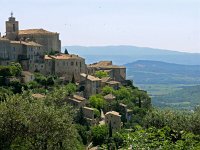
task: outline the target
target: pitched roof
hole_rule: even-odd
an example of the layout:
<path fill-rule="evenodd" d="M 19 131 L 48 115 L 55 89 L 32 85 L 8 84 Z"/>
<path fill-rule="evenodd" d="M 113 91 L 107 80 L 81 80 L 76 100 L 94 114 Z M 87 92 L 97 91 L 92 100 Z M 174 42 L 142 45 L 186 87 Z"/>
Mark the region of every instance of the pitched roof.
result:
<path fill-rule="evenodd" d="M 112 61 L 99 61 L 99 62 L 91 64 L 90 66 L 95 66 L 96 67 L 103 66 L 107 66 L 112 65 Z"/>
<path fill-rule="evenodd" d="M 22 71 L 22 75 L 27 75 L 31 76 L 34 75 L 34 74 L 28 71 Z"/>
<path fill-rule="evenodd" d="M 112 78 L 108 77 L 104 77 L 100 79 L 102 80 L 100 81 L 105 82 L 107 82 Z"/>
<path fill-rule="evenodd" d="M 84 106 L 86 107 L 83 107 L 84 109 L 94 111 L 94 108 L 88 107 Z"/>
<path fill-rule="evenodd" d="M 73 95 L 73 96 L 68 98 L 68 100 L 70 100 L 75 101 L 79 103 L 86 100 L 85 98 L 78 95 Z"/>
<path fill-rule="evenodd" d="M 22 34 L 20 35 L 31 34 L 59 34 L 55 32 L 51 32 L 43 29 L 27 29 L 25 30 L 19 30 L 19 35 Z"/>
<path fill-rule="evenodd" d="M 73 95 L 73 98 L 77 100 L 82 101 L 87 100 L 85 98 L 78 95 Z"/>
<path fill-rule="evenodd" d="M 81 73 L 81 76 L 88 79 L 88 80 L 95 81 L 101 81 L 101 79 L 90 75 L 84 74 L 86 73 Z"/>
<path fill-rule="evenodd" d="M 112 61 L 102 61 L 88 65 L 88 67 L 104 68 L 107 69 L 120 68 L 127 68 L 125 66 L 121 66 L 115 65 L 112 64 Z"/>
<path fill-rule="evenodd" d="M 114 111 L 110 111 L 108 112 L 104 115 L 109 115 L 110 114 L 121 117 L 121 115 L 119 115 L 119 112 Z"/>
<path fill-rule="evenodd" d="M 114 100 L 116 98 L 113 94 L 109 94 L 105 96 L 104 95 L 104 99 L 109 100 Z"/>
<path fill-rule="evenodd" d="M 32 94 L 32 97 L 39 99 L 45 98 L 45 95 L 43 95 L 38 93 L 36 94 Z"/>
<path fill-rule="evenodd" d="M 67 54 L 58 54 L 56 55 L 45 55 L 45 59 L 53 59 L 60 60 L 73 59 L 82 59 L 84 58 L 77 56 L 79 55 L 69 54 L 71 55 Z"/>

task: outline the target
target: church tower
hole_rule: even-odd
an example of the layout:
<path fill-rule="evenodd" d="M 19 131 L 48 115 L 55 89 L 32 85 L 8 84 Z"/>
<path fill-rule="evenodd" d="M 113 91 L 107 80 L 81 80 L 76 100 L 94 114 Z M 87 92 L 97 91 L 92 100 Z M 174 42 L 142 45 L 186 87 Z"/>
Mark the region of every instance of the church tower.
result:
<path fill-rule="evenodd" d="M 6 21 L 6 38 L 10 40 L 18 40 L 18 37 L 19 25 L 18 21 L 15 20 L 15 17 L 13 17 L 13 12 L 11 12 L 11 18 L 10 16 L 8 21 Z"/>

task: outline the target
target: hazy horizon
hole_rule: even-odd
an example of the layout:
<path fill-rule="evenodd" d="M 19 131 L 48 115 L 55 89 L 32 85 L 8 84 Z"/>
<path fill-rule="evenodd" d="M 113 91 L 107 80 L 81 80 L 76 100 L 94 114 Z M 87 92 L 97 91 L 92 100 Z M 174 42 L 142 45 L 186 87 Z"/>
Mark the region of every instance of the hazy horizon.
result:
<path fill-rule="evenodd" d="M 3 35 L 5 32 L 5 22 L 10 15 L 10 12 L 13 11 L 16 18 L 20 24 L 20 29 L 39 28 L 43 28 L 47 30 L 60 33 L 60 38 L 62 41 L 62 46 L 72 45 L 89 46 L 108 46 L 127 45 L 141 47 L 146 47 L 171 50 L 176 51 L 193 52 L 200 53 L 200 1 L 196 0 L 172 0 L 174 1 L 165 0 L 161 1 L 157 0 L 80 0 L 20 0 L 16 1 L 12 0 L 0 0 L 0 31 Z"/>

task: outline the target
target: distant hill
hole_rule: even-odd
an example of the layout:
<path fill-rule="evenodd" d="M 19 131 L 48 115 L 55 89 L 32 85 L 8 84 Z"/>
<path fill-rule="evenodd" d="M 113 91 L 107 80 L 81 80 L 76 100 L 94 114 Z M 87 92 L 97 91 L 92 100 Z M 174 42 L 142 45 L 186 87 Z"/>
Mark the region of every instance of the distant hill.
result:
<path fill-rule="evenodd" d="M 184 65 L 168 63 L 165 62 L 153 61 L 144 60 L 140 60 L 135 62 L 126 64 L 127 70 L 127 77 L 134 80 L 137 84 L 195 84 L 200 83 L 200 65 Z"/>
<path fill-rule="evenodd" d="M 63 52 L 66 47 L 68 49 L 69 53 L 74 53 L 82 56 L 86 58 L 86 62 L 88 63 L 92 63 L 96 61 L 103 60 L 112 60 L 114 63 L 119 64 L 124 64 L 139 60 L 147 60 L 162 61 L 172 63 L 190 65 L 200 65 L 200 53 L 188 53 L 175 51 L 159 49 L 143 47 L 129 46 L 95 46 L 91 47 L 75 46 L 64 46 L 62 50 Z"/>
<path fill-rule="evenodd" d="M 132 79 L 136 85 L 143 89 L 147 90 L 152 97 L 152 102 L 155 106 L 164 107 L 168 107 L 180 109 L 193 109 L 196 105 L 200 104 L 200 86 L 196 84 L 200 84 L 200 65 L 184 65 L 155 61 L 144 60 L 140 60 L 135 62 L 126 64 L 127 70 L 127 78 Z"/>
<path fill-rule="evenodd" d="M 153 101 L 154 105 L 164 107 L 171 107 L 181 109 L 179 108 L 186 109 L 192 109 L 198 105 L 200 105 L 200 85 L 196 85 L 198 86 L 192 86 L 182 87 L 182 89 L 180 90 L 175 91 L 171 93 L 165 95 L 155 96 L 153 99 Z"/>

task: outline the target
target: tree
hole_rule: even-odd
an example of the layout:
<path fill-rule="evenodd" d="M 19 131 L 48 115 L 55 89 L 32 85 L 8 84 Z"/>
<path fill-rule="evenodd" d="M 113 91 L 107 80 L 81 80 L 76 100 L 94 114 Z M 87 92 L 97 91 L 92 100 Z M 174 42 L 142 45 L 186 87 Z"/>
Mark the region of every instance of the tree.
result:
<path fill-rule="evenodd" d="M 53 76 L 48 76 L 46 82 L 47 86 L 51 86 L 55 84 L 55 81 Z"/>
<path fill-rule="evenodd" d="M 101 71 L 96 71 L 95 74 L 96 77 L 100 78 L 100 79 L 104 77 L 108 77 L 109 76 L 107 72 L 103 71 L 99 70 Z"/>
<path fill-rule="evenodd" d="M 71 83 L 75 84 L 76 83 L 74 74 L 73 74 Z"/>
<path fill-rule="evenodd" d="M 99 125 L 101 126 L 96 126 L 92 127 L 92 140 L 94 145 L 100 145 L 104 143 L 105 142 L 108 135 L 108 130 L 107 126 L 103 125 Z"/>
<path fill-rule="evenodd" d="M 14 94 L 21 93 L 23 88 L 26 88 L 27 90 L 27 86 L 24 84 L 18 81 L 11 81 L 9 84 L 9 85 L 11 88 Z"/>
<path fill-rule="evenodd" d="M 0 76 L 5 77 L 3 78 L 10 76 L 12 76 L 12 71 L 10 67 L 6 66 L 0 66 Z"/>
<path fill-rule="evenodd" d="M 10 67 L 12 68 L 12 72 L 13 76 L 20 76 L 22 71 L 23 70 L 21 65 L 18 63 L 11 63 Z"/>
<path fill-rule="evenodd" d="M 75 119 L 76 123 L 80 124 L 81 125 L 87 125 L 87 121 L 84 117 L 83 110 L 82 106 L 76 115 Z"/>
<path fill-rule="evenodd" d="M 32 98 L 30 93 L 24 93 L 21 95 L 15 95 L 8 97 L 5 102 L 0 103 L 0 149 L 70 149 L 76 149 L 80 148 L 80 144 L 77 139 L 78 135 L 72 120 L 70 109 L 67 105 L 60 107 L 56 107 L 53 105 L 48 105 L 50 106 L 45 105 L 44 101 L 37 101 Z"/>
<path fill-rule="evenodd" d="M 109 126 L 109 137 L 112 137 L 112 125 L 110 121 Z"/>
<path fill-rule="evenodd" d="M 89 102 L 91 106 L 98 109 L 98 110 L 103 109 L 106 103 L 102 96 L 100 95 L 94 95 L 89 98 Z"/>
<path fill-rule="evenodd" d="M 103 87 L 102 91 L 103 95 L 111 94 L 114 93 L 114 89 L 113 88 L 109 86 L 104 86 L 106 87 Z"/>
<path fill-rule="evenodd" d="M 71 95 L 75 93 L 77 89 L 76 85 L 72 83 L 70 83 L 66 85 L 65 87 L 66 91 L 67 89 L 68 95 Z"/>
<path fill-rule="evenodd" d="M 132 95 L 131 96 L 131 91 L 127 88 L 123 87 L 122 86 L 119 90 L 115 91 L 116 98 L 117 100 L 130 99 Z"/>
<path fill-rule="evenodd" d="M 18 63 L 11 63 L 11 65 L 7 66 L 0 66 L 0 76 L 7 77 L 12 76 L 16 76 L 17 77 L 21 75 L 22 69 L 21 65 Z"/>
<path fill-rule="evenodd" d="M 40 87 L 40 84 L 38 82 L 34 81 L 31 81 L 27 83 L 28 90 L 29 89 L 35 89 Z"/>
<path fill-rule="evenodd" d="M 7 97 L 7 96 L 11 96 L 13 93 L 11 89 L 7 88 L 0 87 L 0 102 L 3 101 L 5 101 Z"/>
<path fill-rule="evenodd" d="M 69 54 L 67 49 L 65 47 L 65 49 L 64 53 L 67 54 Z"/>

